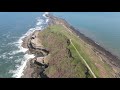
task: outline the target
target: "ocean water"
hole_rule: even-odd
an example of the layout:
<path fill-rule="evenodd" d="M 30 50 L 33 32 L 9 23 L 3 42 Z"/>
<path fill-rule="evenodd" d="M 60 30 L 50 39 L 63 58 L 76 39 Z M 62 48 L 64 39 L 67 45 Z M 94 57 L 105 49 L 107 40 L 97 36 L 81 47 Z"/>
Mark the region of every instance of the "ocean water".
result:
<path fill-rule="evenodd" d="M 43 16 L 44 13 L 42 12 L 0 12 L 0 78 L 12 78 L 10 77 L 16 78 L 20 78 L 22 74 L 23 70 L 26 65 L 27 60 L 34 57 L 34 55 L 29 55 L 24 53 L 28 50 L 26 49 L 21 47 L 22 41 L 23 38 L 31 33 L 36 30 L 43 29 L 46 23 L 47 20 L 48 19 Z"/>
<path fill-rule="evenodd" d="M 23 38 L 33 32 L 33 31 L 41 29 L 42 30 L 49 20 L 44 15 L 48 13 L 40 12 L 0 12 L 0 78 L 12 78 L 10 77 L 16 78 L 20 78 L 22 74 L 23 70 L 26 65 L 26 63 L 29 59 L 34 57 L 34 55 L 29 55 L 24 53 L 28 50 L 26 49 L 21 47 L 22 41 Z M 53 15 L 66 19 L 68 22 L 87 36 L 91 38 L 104 47 L 109 50 L 113 53 L 119 56 L 120 56 L 120 13 L 118 12 L 52 12 Z"/>
<path fill-rule="evenodd" d="M 120 12 L 55 12 L 57 13 L 52 13 L 57 16 L 65 19 L 72 25 L 76 28 L 80 30 L 79 31 L 83 33 L 87 36 L 94 40 L 94 41 L 102 46 L 106 49 L 108 50 L 119 57 L 120 59 Z"/>

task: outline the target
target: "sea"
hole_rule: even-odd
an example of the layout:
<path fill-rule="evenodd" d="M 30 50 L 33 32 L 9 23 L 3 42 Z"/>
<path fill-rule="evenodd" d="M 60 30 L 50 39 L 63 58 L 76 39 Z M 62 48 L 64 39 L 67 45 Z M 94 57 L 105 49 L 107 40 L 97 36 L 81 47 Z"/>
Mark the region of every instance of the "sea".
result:
<path fill-rule="evenodd" d="M 49 20 L 46 16 L 45 18 L 45 14 L 48 14 L 48 12 L 0 12 L 0 78 L 20 78 L 23 74 L 24 68 L 26 67 L 26 63 L 30 58 L 34 58 L 34 55 L 31 54 L 31 55 L 24 53 L 28 50 L 26 48 L 22 48 L 21 46 L 22 42 L 22 39 L 30 34 L 36 30 L 43 30 L 47 25 Z M 86 35 L 88 37 L 94 40 L 95 42 L 111 52 L 120 58 L 120 12 L 50 12 L 50 14 L 52 14 L 56 16 L 64 19 L 67 21 L 78 30 L 82 33 Z"/>

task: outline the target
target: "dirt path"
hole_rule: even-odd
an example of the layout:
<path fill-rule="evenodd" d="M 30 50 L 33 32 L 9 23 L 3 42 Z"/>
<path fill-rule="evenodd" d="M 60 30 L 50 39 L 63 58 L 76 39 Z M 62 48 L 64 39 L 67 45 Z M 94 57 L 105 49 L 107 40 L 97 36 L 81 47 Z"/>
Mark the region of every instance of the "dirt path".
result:
<path fill-rule="evenodd" d="M 83 61 L 87 67 L 90 71 L 94 78 L 97 78 L 94 73 L 89 66 L 86 61 L 80 54 L 72 42 L 70 38 L 70 42 L 78 54 L 79 56 Z"/>

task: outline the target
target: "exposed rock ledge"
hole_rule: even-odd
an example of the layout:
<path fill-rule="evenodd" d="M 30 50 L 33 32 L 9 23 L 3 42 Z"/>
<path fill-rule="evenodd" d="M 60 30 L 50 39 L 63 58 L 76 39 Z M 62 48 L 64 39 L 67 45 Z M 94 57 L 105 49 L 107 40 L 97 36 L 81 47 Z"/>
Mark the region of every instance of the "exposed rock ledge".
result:
<path fill-rule="evenodd" d="M 25 48 L 27 48 L 30 50 L 25 53 L 30 53 L 35 54 L 35 58 L 28 61 L 30 62 L 27 62 L 27 66 L 24 71 L 23 73 L 25 74 L 21 77 L 24 78 L 48 78 L 47 75 L 44 74 L 45 67 L 46 68 L 47 68 L 49 64 L 48 64 L 46 60 L 46 56 L 49 55 L 49 50 L 48 50 L 42 45 L 37 37 L 37 36 L 40 31 L 35 31 L 35 32 L 23 39 L 23 45 L 21 45 Z M 49 23 L 49 25 L 51 25 L 59 23 L 64 25 L 73 33 L 77 35 L 87 43 L 95 47 L 95 50 L 94 50 L 96 53 L 96 50 L 102 55 L 108 58 L 107 60 L 110 60 L 105 62 L 108 62 L 111 66 L 115 67 L 120 68 L 120 61 L 117 56 L 114 55 L 97 44 L 92 40 L 91 39 L 87 37 L 83 34 L 78 31 L 73 27 L 67 23 L 64 19 L 62 19 L 49 15 L 48 17 L 51 19 Z M 119 72 L 117 77 L 120 77 L 120 73 Z"/>
<path fill-rule="evenodd" d="M 23 73 L 24 75 L 20 78 L 41 78 L 39 77 L 43 78 L 47 78 L 47 77 L 44 73 L 44 69 L 48 67 L 48 64 L 45 60 L 46 57 L 49 53 L 49 51 L 45 48 L 44 47 L 40 42 L 38 38 L 37 39 L 38 33 L 41 31 L 35 31 L 35 32 L 28 36 L 23 39 L 23 44 L 21 45 L 25 48 L 26 48 L 30 49 L 25 53 L 34 54 L 35 56 L 36 57 L 28 61 L 26 66 L 28 66 L 24 69 Z"/>

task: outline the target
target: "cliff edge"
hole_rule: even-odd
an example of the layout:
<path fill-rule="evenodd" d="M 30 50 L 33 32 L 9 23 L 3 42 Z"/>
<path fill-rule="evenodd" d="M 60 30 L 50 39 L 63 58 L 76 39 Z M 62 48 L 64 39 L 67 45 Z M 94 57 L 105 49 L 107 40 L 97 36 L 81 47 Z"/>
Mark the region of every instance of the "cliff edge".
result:
<path fill-rule="evenodd" d="M 82 34 L 69 24 L 63 19 L 55 17 L 51 15 L 47 15 L 47 16 L 50 20 L 50 21 L 45 29 L 41 31 L 36 31 L 30 35 L 23 39 L 23 44 L 22 46 L 29 49 L 30 50 L 25 53 L 30 53 L 35 55 L 35 58 L 32 59 L 27 62 L 27 66 L 24 70 L 22 78 L 105 78 L 120 77 L 120 60 L 114 55 L 100 46 L 95 43 L 94 41 Z"/>

